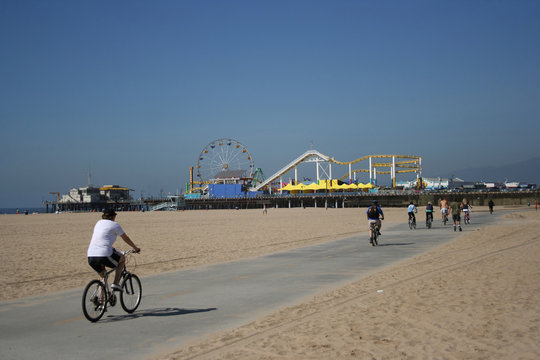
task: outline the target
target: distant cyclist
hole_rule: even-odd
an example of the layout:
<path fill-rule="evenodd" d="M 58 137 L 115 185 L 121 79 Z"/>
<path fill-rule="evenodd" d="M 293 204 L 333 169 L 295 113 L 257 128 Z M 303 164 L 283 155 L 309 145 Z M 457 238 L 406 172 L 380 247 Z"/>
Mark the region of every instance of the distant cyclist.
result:
<path fill-rule="evenodd" d="M 464 217 L 465 217 L 467 221 L 467 218 L 470 218 L 470 212 L 472 209 L 472 205 L 469 204 L 466 198 L 465 197 L 462 201 L 461 208 L 464 213 Z"/>
<path fill-rule="evenodd" d="M 444 222 L 446 216 L 448 216 L 449 210 L 449 205 L 447 200 L 446 197 L 441 200 L 439 205 L 441 210 L 442 221 Z"/>
<path fill-rule="evenodd" d="M 417 209 L 413 202 L 414 201 L 411 201 L 408 207 L 408 214 L 409 220 L 412 219 L 413 223 L 416 223 L 415 213 L 417 212 Z"/>
<path fill-rule="evenodd" d="M 428 202 L 427 206 L 426 204 L 426 224 L 427 224 L 429 219 L 431 219 L 432 222 L 433 220 L 433 204 L 431 202 Z"/>
<path fill-rule="evenodd" d="M 380 230 L 382 228 L 382 224 L 381 220 L 384 220 L 384 216 L 383 212 L 381 208 L 378 204 L 377 200 L 373 200 L 373 204 L 368 208 L 366 212 L 369 226 L 370 234 L 370 243 L 373 244 L 371 240 L 373 238 L 372 229 L 372 225 L 373 223 L 377 224 L 379 230 L 377 235 L 381 235 Z"/>
<path fill-rule="evenodd" d="M 450 206 L 450 210 L 452 214 L 453 220 L 453 227 L 455 232 L 456 230 L 456 223 L 459 227 L 459 231 L 462 231 L 460 220 L 461 220 L 460 213 L 461 215 L 461 204 L 457 202 L 455 202 Z"/>

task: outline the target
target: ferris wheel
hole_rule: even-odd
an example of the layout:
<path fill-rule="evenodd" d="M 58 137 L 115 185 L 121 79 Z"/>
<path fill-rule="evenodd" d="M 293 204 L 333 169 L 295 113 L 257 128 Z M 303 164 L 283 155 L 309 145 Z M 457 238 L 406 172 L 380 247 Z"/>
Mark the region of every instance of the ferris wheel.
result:
<path fill-rule="evenodd" d="M 242 173 L 242 177 L 252 177 L 254 173 L 254 165 L 252 157 L 245 146 L 236 140 L 224 138 L 212 141 L 202 149 L 197 162 L 197 175 L 201 183 L 207 182 L 213 179 L 218 175 L 223 174 L 237 174 Z"/>

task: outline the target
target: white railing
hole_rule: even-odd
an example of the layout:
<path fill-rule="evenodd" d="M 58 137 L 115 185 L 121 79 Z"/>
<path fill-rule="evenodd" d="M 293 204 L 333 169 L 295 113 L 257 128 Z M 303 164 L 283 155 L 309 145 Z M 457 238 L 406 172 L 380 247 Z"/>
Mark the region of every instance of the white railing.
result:
<path fill-rule="evenodd" d="M 151 210 L 154 211 L 156 211 L 161 210 L 167 208 L 174 208 L 177 206 L 173 203 L 169 202 L 165 202 L 152 206 Z"/>

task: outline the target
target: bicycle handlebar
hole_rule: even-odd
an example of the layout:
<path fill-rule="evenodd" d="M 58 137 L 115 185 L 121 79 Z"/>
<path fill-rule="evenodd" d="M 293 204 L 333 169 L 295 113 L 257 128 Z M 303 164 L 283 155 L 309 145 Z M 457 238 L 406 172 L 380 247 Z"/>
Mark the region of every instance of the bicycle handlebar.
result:
<path fill-rule="evenodd" d="M 140 252 L 136 252 L 134 249 L 130 249 L 126 251 L 122 251 L 123 256 L 124 255 L 127 255 L 133 253 L 137 254 L 138 253 Z"/>

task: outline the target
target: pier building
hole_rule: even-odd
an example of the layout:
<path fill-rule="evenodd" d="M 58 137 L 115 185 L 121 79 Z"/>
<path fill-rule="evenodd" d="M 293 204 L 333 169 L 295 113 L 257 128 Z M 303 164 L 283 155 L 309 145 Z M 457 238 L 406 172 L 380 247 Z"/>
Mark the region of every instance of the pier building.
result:
<path fill-rule="evenodd" d="M 100 211 L 105 208 L 112 207 L 116 209 L 129 209 L 136 208 L 138 211 L 143 204 L 135 202 L 129 192 L 134 190 L 132 189 L 118 185 L 111 185 L 95 186 L 89 185 L 84 187 L 72 188 L 67 194 L 59 195 L 56 202 L 48 201 L 44 202 L 47 212 L 63 211 Z"/>

